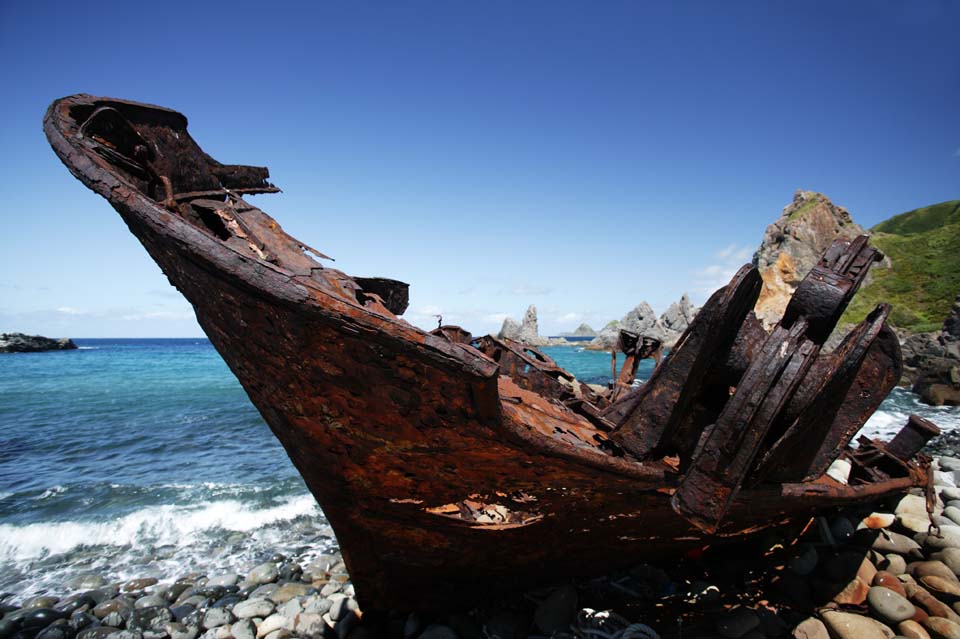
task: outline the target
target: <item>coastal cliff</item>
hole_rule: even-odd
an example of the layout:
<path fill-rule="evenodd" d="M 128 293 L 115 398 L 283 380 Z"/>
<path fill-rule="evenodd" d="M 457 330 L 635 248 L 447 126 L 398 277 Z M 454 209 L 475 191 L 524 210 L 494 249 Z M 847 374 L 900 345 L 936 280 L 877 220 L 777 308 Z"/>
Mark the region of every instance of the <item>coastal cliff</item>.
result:
<path fill-rule="evenodd" d="M 834 205 L 828 197 L 820 193 L 798 189 L 795 193 L 792 202 L 784 207 L 781 216 L 766 229 L 763 240 L 752 260 L 759 270 L 764 283 L 755 308 L 758 318 L 768 327 L 779 321 L 791 296 L 800 282 L 836 239 L 852 239 L 867 232 L 854 222 L 849 213 L 844 207 Z"/>

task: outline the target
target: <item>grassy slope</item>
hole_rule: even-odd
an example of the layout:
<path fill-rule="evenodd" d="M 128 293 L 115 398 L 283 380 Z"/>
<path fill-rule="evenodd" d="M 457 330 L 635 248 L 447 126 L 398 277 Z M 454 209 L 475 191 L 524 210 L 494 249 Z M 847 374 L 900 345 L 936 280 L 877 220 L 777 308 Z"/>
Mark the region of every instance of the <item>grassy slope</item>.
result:
<path fill-rule="evenodd" d="M 960 199 L 918 209 L 895 216 L 873 227 L 871 242 L 890 258 L 893 267 L 889 269 L 875 267 L 872 271 L 873 282 L 859 291 L 841 321 L 846 322 L 859 322 L 879 302 L 886 301 L 894 305 L 890 320 L 895 326 L 917 332 L 923 332 L 939 329 L 960 289 Z"/>

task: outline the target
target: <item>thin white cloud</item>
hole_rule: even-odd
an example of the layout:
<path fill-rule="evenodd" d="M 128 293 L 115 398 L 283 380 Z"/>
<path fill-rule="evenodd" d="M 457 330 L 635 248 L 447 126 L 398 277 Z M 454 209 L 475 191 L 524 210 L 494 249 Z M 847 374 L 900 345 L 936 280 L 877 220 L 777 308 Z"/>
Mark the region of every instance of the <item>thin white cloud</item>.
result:
<path fill-rule="evenodd" d="M 87 315 L 90 313 L 88 311 L 67 306 L 57 307 L 56 312 L 65 315 Z"/>
<path fill-rule="evenodd" d="M 714 255 L 716 261 L 704 267 L 691 270 L 694 280 L 695 290 L 704 295 L 709 295 L 719 288 L 726 285 L 741 266 L 750 261 L 755 250 L 749 246 L 740 246 L 732 244 L 717 251 Z"/>

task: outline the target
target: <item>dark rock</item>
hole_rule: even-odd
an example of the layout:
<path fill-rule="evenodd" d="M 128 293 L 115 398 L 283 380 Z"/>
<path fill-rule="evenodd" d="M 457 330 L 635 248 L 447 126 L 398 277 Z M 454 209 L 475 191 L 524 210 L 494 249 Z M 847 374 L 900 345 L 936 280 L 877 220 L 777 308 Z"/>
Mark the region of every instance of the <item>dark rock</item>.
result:
<path fill-rule="evenodd" d="M 426 628 L 420 636 L 420 639 L 459 639 L 457 633 L 450 627 L 440 624 L 432 624 Z"/>
<path fill-rule="evenodd" d="M 291 561 L 280 566 L 279 571 L 279 579 L 282 581 L 298 581 L 303 573 L 303 568 L 298 564 Z"/>
<path fill-rule="evenodd" d="M 124 627 L 126 623 L 126 620 L 120 612 L 114 611 L 105 616 L 101 621 L 102 625 L 120 628 Z M 128 617 L 132 614 L 132 610 L 127 616 Z"/>
<path fill-rule="evenodd" d="M 39 633 L 36 639 L 71 639 L 75 636 L 76 632 L 69 624 L 66 620 L 58 620 L 48 626 Z"/>
<path fill-rule="evenodd" d="M 4 618 L 0 620 L 0 639 L 8 639 L 20 629 L 20 622 L 5 618 Z"/>
<path fill-rule="evenodd" d="M 150 586 L 157 584 L 158 580 L 155 578 L 143 578 L 139 579 L 134 579 L 127 582 L 121 587 L 124 592 L 134 592 L 141 591 Z"/>
<path fill-rule="evenodd" d="M 81 593 L 64 598 L 53 607 L 56 609 L 64 612 L 68 615 L 72 614 L 73 612 L 86 606 L 91 609 L 97 605 L 96 600 L 87 593 Z"/>
<path fill-rule="evenodd" d="M 21 624 L 21 628 L 34 628 L 41 629 L 46 627 L 54 621 L 68 617 L 68 613 L 50 608 L 36 608 L 29 611 L 23 618 Z"/>
<path fill-rule="evenodd" d="M 100 588 L 89 591 L 85 594 L 92 598 L 96 604 L 100 604 L 111 599 L 112 599 L 118 595 L 119 589 L 115 586 L 108 586 Z"/>
<path fill-rule="evenodd" d="M 64 338 L 56 339 L 39 336 L 31 336 L 20 333 L 4 333 L 0 335 L 0 353 L 38 352 L 60 350 L 73 350 L 78 348 L 70 339 Z"/>
<path fill-rule="evenodd" d="M 70 619 L 69 623 L 74 630 L 79 631 L 92 627 L 95 627 L 101 625 L 99 619 L 90 613 L 80 613 L 78 614 L 74 614 Z"/>
<path fill-rule="evenodd" d="M 171 614 L 173 615 L 176 622 L 182 622 L 187 616 L 196 611 L 195 607 L 188 605 L 179 605 L 170 608 Z M 199 618 L 197 625 L 199 625 Z"/>
<path fill-rule="evenodd" d="M 22 609 L 29 610 L 39 608 L 51 608 L 59 602 L 59 598 L 51 596 L 37 596 L 29 598 L 23 602 Z"/>
<path fill-rule="evenodd" d="M 167 602 L 165 598 L 157 595 L 149 595 L 140 598 L 135 601 L 134 606 L 136 608 L 147 608 L 161 606 L 166 606 Z"/>
<path fill-rule="evenodd" d="M 542 602 L 537 606 L 534 616 L 535 625 L 545 634 L 551 636 L 556 633 L 568 631 L 578 609 L 578 597 L 576 589 L 572 586 L 564 586 L 555 590 Z"/>
<path fill-rule="evenodd" d="M 149 630 L 163 631 L 164 624 L 174 621 L 173 615 L 167 607 L 160 606 L 136 609 L 127 621 L 127 629 L 136 630 L 143 632 Z"/>
<path fill-rule="evenodd" d="M 484 627 L 485 633 L 488 639 L 522 639 L 527 636 L 530 625 L 530 619 L 525 615 L 517 611 L 506 609 L 497 609 L 485 620 Z"/>
<path fill-rule="evenodd" d="M 229 608 L 243 601 L 243 598 L 236 594 L 228 594 L 217 600 L 208 607 L 213 608 Z"/>
<path fill-rule="evenodd" d="M 93 608 L 92 612 L 96 617 L 101 619 L 112 612 L 120 612 L 125 610 L 129 613 L 133 608 L 133 603 L 123 598 L 117 598 L 104 601 Z"/>

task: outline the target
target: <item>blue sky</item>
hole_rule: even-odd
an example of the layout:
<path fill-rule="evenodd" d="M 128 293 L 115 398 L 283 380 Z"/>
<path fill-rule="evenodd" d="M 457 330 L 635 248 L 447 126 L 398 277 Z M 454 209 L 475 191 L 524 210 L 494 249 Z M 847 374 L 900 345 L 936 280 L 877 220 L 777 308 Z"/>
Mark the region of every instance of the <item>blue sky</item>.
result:
<path fill-rule="evenodd" d="M 583 321 L 599 326 L 646 299 L 660 313 L 685 291 L 698 303 L 749 257 L 797 187 L 825 192 L 866 227 L 901 211 L 960 196 L 960 48 L 960 3 L 952 2 L 507 2 L 165 3 L 0 3 L 0 64 L 4 242 L 0 258 L 0 329 L 70 336 L 199 336 L 190 307 L 170 285 L 110 207 L 66 172 L 41 135 L 41 118 L 50 100 L 80 91 L 166 105 L 187 114 L 194 138 L 222 162 L 267 165 L 284 194 L 252 198 L 296 236 L 337 259 L 335 266 L 350 274 L 394 277 L 411 283 L 410 322 L 430 327 L 437 312 L 477 333 L 496 330 L 505 314 L 519 318 L 529 303 L 538 305 L 544 334 L 570 330 Z"/>

